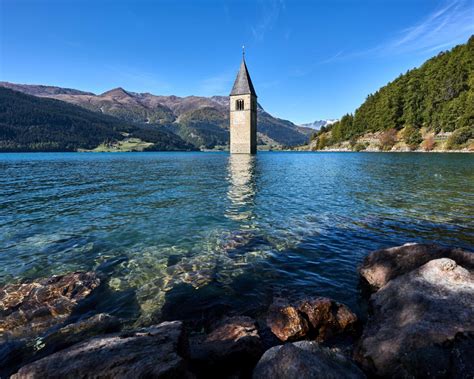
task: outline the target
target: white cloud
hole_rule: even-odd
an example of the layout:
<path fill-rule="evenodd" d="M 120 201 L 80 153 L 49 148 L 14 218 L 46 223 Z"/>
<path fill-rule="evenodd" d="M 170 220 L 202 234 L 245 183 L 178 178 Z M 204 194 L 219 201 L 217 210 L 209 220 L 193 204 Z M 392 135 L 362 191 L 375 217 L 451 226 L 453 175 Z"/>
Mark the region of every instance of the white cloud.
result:
<path fill-rule="evenodd" d="M 285 9 L 285 5 L 284 0 L 274 0 L 268 1 L 259 2 L 262 10 L 262 15 L 257 25 L 251 28 L 252 34 L 256 42 L 262 42 L 264 39 L 267 32 L 272 30 L 276 23 L 279 17 L 281 12 Z"/>
<path fill-rule="evenodd" d="M 433 12 L 414 25 L 396 32 L 394 37 L 376 46 L 363 50 L 344 53 L 341 51 L 336 54 L 321 61 L 317 64 L 323 64 L 363 57 L 391 56 L 403 54 L 422 54 L 431 53 L 444 49 L 448 49 L 458 44 L 465 43 L 470 36 L 474 34 L 474 0 L 445 0 L 443 6 Z"/>
<path fill-rule="evenodd" d="M 447 2 L 441 7 L 416 24 L 399 32 L 395 38 L 377 49 L 383 54 L 397 54 L 415 52 L 429 52 L 452 46 L 466 41 L 470 35 L 474 34 L 474 2 L 471 0 L 456 0 Z"/>

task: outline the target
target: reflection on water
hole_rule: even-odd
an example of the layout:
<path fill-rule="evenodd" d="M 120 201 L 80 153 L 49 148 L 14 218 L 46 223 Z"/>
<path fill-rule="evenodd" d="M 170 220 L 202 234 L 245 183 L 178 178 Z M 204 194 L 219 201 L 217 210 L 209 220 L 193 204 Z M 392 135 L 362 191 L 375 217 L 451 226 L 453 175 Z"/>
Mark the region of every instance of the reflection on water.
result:
<path fill-rule="evenodd" d="M 128 275 L 124 275 L 122 271 L 118 272 L 119 277 L 115 276 L 110 281 L 110 286 L 119 290 L 123 290 L 131 286 L 136 288 L 138 301 L 141 308 L 141 316 L 138 323 L 149 323 L 160 318 L 162 309 L 166 304 L 168 294 L 178 288 L 186 288 L 189 292 L 189 296 L 195 300 L 195 292 L 214 284 L 230 291 L 235 279 L 244 273 L 246 266 L 256 262 L 263 257 L 266 250 L 259 245 L 267 243 L 257 232 L 255 221 L 254 204 L 256 185 L 255 169 L 256 161 L 255 156 L 242 154 L 228 157 L 228 171 L 226 179 L 228 201 L 226 205 L 224 215 L 232 222 L 232 226 L 223 230 L 218 228 L 210 233 L 199 245 L 199 250 L 195 254 L 191 251 L 185 251 L 179 252 L 179 246 L 173 246 L 172 258 L 162 250 L 158 252 L 154 249 L 148 249 L 140 250 L 138 257 L 130 259 L 126 264 Z M 176 313 L 181 313 L 186 306 L 182 304 Z M 188 299 L 187 307 L 193 307 L 192 299 Z"/>
<path fill-rule="evenodd" d="M 229 183 L 228 198 L 230 201 L 226 212 L 226 216 L 235 221 L 241 222 L 243 228 L 252 228 L 252 220 L 255 216 L 253 209 L 256 189 L 255 167 L 256 163 L 256 156 L 245 154 L 235 154 L 229 156 L 228 163 L 228 179 Z"/>
<path fill-rule="evenodd" d="M 357 309 L 357 265 L 370 250 L 410 242 L 432 242 L 469 248 L 474 245 L 474 156 L 454 154 L 335 154 L 262 153 L 256 156 L 200 153 L 85 154 L 0 154 L 0 284 L 30 278 L 47 276 L 77 270 L 99 270 L 108 280 L 109 294 L 101 304 L 101 311 L 139 317 L 139 323 L 149 323 L 161 318 L 203 317 L 212 310 L 254 312 L 264 310 L 276 292 L 291 296 L 314 295 L 330 296 Z"/>

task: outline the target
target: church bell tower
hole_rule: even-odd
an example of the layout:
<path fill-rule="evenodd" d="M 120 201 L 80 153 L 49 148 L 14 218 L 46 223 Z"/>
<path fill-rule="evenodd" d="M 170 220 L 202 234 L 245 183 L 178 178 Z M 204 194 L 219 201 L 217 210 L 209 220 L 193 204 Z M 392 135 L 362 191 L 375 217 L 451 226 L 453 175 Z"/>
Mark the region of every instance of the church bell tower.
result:
<path fill-rule="evenodd" d="M 230 96 L 230 153 L 255 154 L 257 151 L 257 96 L 250 77 L 245 61 L 245 54 L 243 54 L 241 65 L 232 89 Z"/>

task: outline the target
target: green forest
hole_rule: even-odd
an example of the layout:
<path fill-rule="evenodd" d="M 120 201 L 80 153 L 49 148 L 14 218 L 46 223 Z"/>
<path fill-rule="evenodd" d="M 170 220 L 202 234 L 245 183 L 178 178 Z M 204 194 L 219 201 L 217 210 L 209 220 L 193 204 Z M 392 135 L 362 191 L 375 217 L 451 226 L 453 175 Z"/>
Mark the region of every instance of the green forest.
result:
<path fill-rule="evenodd" d="M 383 150 L 391 148 L 398 139 L 402 139 L 411 149 L 417 149 L 423 141 L 426 146 L 431 144 L 423 138 L 433 138 L 440 133 L 450 134 L 445 148 L 459 148 L 465 146 L 468 141 L 474 137 L 474 35 L 467 43 L 457 46 L 450 51 L 441 53 L 426 62 L 420 67 L 406 72 L 373 94 L 369 95 L 364 103 L 352 114 L 347 114 L 338 122 L 320 130 L 313 138 L 318 150 L 345 141 L 350 141 L 350 146 L 355 150 L 364 149 L 357 142 L 358 137 L 368 133 L 380 132 L 380 144 Z"/>
<path fill-rule="evenodd" d="M 102 144 L 111 144 L 129 138 L 135 138 L 154 144 L 147 150 L 188 150 L 193 148 L 176 135 L 164 129 L 160 129 L 127 123 L 110 116 L 99 114 L 74 105 L 53 99 L 39 98 L 5 88 L 0 88 L 0 151 L 9 152 L 50 151 L 76 151 L 80 149 L 93 149 Z"/>

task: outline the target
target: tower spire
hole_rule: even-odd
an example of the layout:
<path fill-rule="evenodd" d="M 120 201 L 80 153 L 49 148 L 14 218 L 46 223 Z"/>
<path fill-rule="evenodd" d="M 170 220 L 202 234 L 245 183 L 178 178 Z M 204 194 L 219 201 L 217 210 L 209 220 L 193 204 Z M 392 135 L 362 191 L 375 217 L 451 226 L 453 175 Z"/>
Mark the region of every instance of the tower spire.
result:
<path fill-rule="evenodd" d="M 242 59 L 239 70 L 232 89 L 229 100 L 230 110 L 229 118 L 230 124 L 230 153 L 236 153 L 255 154 L 257 150 L 257 96 L 248 71 L 245 60 L 245 46 L 242 46 Z"/>
<path fill-rule="evenodd" d="M 242 52 L 243 56 L 239 71 L 236 78 L 230 95 L 237 95 L 250 94 L 254 96 L 257 96 L 251 80 L 250 75 L 247 68 L 245 60 L 245 48 L 246 47 L 242 46 Z"/>

